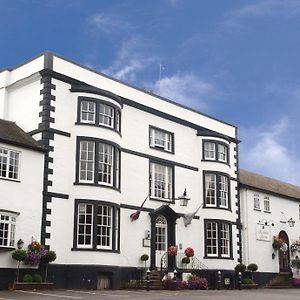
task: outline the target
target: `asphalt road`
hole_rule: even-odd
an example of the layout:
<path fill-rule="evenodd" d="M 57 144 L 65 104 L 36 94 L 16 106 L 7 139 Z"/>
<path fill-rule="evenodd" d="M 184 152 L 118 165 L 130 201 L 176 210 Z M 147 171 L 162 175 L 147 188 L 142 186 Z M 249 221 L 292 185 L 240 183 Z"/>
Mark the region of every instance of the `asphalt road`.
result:
<path fill-rule="evenodd" d="M 276 289 L 261 289 L 257 290 L 222 290 L 218 291 L 214 290 L 202 291 L 197 290 L 193 291 L 189 290 L 181 291 L 136 291 L 122 290 L 116 291 L 106 290 L 102 291 L 72 290 L 60 290 L 38 291 L 0 291 L 0 300 L 13 300 L 17 299 L 24 300 L 33 300 L 37 299 L 49 300 L 62 299 L 94 300 L 99 299 L 103 300 L 126 299 L 147 300 L 145 299 L 158 300 L 166 299 L 179 300 L 197 300 L 201 299 L 206 300 L 212 299 L 213 300 L 232 300 L 236 299 L 249 300 L 280 300 L 284 299 L 289 300 L 299 300 L 300 294 L 300 289 L 288 289 L 282 290 Z"/>

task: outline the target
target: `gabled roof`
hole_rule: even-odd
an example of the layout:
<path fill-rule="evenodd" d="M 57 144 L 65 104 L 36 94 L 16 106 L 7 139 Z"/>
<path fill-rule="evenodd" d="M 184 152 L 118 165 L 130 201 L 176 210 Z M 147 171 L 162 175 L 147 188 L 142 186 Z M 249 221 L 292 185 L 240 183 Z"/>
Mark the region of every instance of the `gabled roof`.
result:
<path fill-rule="evenodd" d="M 7 120 L 0 119 L 0 142 L 1 142 L 22 147 L 24 148 L 28 148 L 33 150 L 45 152 L 46 151 L 45 147 L 40 144 L 24 131 L 15 123 Z"/>
<path fill-rule="evenodd" d="M 241 169 L 239 171 L 239 181 L 241 185 L 254 188 L 254 189 L 263 191 L 268 193 L 280 195 L 288 198 L 292 198 L 296 200 L 300 200 L 300 187 L 280 181 L 275 179 L 254 173 Z"/>

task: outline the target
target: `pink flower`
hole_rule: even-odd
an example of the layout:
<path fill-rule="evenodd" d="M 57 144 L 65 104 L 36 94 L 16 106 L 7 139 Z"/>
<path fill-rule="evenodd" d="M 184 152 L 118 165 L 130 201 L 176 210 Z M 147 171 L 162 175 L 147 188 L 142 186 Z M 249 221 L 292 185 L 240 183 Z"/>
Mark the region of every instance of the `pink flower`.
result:
<path fill-rule="evenodd" d="M 172 256 L 176 256 L 177 254 L 177 247 L 175 246 L 169 246 L 168 251 L 167 249 L 168 255 Z"/>
<path fill-rule="evenodd" d="M 194 255 L 194 249 L 190 247 L 189 247 L 185 249 L 185 255 L 188 257 L 193 257 Z"/>

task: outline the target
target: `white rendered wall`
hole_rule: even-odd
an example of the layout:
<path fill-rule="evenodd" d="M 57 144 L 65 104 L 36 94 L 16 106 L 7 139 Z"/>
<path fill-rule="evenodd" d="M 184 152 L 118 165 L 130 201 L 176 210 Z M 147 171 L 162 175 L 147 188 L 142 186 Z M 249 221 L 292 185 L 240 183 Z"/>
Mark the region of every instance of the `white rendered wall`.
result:
<path fill-rule="evenodd" d="M 33 237 L 38 241 L 40 241 L 42 210 L 42 198 L 43 176 L 43 171 L 44 157 L 43 153 L 30 150 L 1 143 L 0 146 L 1 146 L 21 153 L 20 162 L 20 181 L 16 182 L 11 180 L 6 180 L 0 179 L 0 189 L 1 193 L 0 202 L 0 209 L 8 210 L 20 213 L 16 219 L 16 225 L 15 246 L 16 248 L 16 242 L 21 238 L 24 242 L 24 250 L 31 241 Z M 11 259 L 11 251 L 0 251 L 0 268 L 11 268 L 17 266 L 16 262 Z"/>

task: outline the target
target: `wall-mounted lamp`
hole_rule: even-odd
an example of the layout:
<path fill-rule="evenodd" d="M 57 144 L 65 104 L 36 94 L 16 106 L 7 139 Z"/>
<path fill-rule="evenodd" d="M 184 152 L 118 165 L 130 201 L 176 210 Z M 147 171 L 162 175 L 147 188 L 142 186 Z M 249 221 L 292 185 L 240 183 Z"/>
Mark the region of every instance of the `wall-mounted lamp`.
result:
<path fill-rule="evenodd" d="M 21 239 L 19 239 L 17 243 L 17 247 L 19 250 L 23 248 L 24 245 L 24 241 Z"/>
<path fill-rule="evenodd" d="M 291 217 L 287 222 L 290 227 L 294 227 L 295 224 L 295 220 Z"/>
<path fill-rule="evenodd" d="M 187 197 L 186 187 L 183 193 L 180 197 L 176 198 L 173 199 L 175 200 L 179 200 L 180 202 L 180 206 L 182 206 L 186 207 L 190 198 Z"/>
<path fill-rule="evenodd" d="M 272 259 L 275 259 L 275 253 L 273 251 L 272 255 Z"/>

